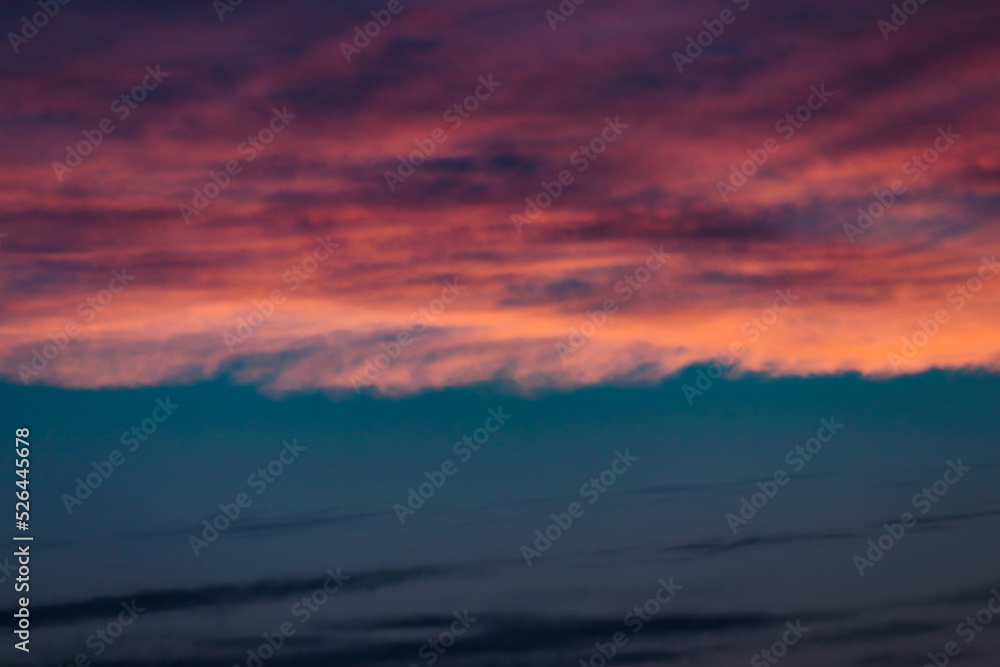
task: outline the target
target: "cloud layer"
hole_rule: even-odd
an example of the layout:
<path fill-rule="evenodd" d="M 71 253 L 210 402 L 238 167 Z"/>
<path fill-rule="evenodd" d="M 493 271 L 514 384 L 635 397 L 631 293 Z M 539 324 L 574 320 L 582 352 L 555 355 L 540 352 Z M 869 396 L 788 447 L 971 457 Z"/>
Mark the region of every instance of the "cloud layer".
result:
<path fill-rule="evenodd" d="M 347 61 L 343 47 L 382 5 L 357 2 L 238 7 L 220 20 L 210 3 L 173 3 L 171 11 L 97 3 L 67 7 L 5 59 L 11 97 L 2 115 L 4 202 L 0 350 L 7 379 L 72 386 L 143 385 L 227 376 L 274 390 L 368 385 L 390 393 L 498 379 L 543 386 L 654 379 L 740 346 L 739 367 L 776 373 L 911 372 L 934 366 L 999 366 L 1000 344 L 981 335 L 997 325 L 1000 281 L 994 281 L 1000 145 L 995 123 L 998 8 L 993 3 L 927 4 L 885 39 L 877 21 L 890 19 L 892 3 L 702 4 L 637 1 L 579 7 L 553 30 L 539 3 L 431 2 L 409 4 Z M 101 140 L 70 172 L 53 167 L 87 136 Z M 101 292 L 122 268 L 135 276 L 121 292 Z M 11 31 L 21 22 L 13 6 L 1 18 Z M 643 268 L 657 252 L 672 255 L 651 272 Z M 723 8 L 733 12 L 731 24 L 715 24 Z M 875 215 L 858 228 L 859 206 Z"/>

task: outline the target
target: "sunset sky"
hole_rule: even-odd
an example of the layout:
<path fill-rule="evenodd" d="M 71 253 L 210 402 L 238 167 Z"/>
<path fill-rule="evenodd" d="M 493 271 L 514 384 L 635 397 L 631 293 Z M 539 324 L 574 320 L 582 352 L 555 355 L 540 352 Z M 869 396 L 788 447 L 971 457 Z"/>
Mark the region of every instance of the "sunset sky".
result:
<path fill-rule="evenodd" d="M 0 665 L 98 667 L 639 667 L 776 664 L 763 656 L 800 622 L 810 629 L 779 667 L 920 667 L 960 636 L 962 620 L 1000 599 L 997 417 L 1000 404 L 1000 124 L 1000 6 L 995 1 L 873 0 L 349 0 L 114 2 L 104 0 L 19 0 L 3 3 L 0 124 L 0 435 L 30 433 L 30 456 L 4 445 L 0 471 L 30 458 L 32 652 L 0 645 Z M 999 613 L 962 648 L 955 667 L 997 667 Z M 657 613 L 611 658 L 601 652 L 634 610 L 656 602 Z M 17 607 L 10 550 L 0 553 L 0 615 L 10 620 Z M 294 611 L 342 568 L 348 580 L 305 620 Z M 131 603 L 144 610 L 113 644 L 93 642 Z M 466 613 L 477 619 L 444 655 L 427 647 Z M 260 647 L 285 620 L 297 631 L 268 658 Z"/>
<path fill-rule="evenodd" d="M 401 331 L 414 334 L 405 350 L 366 385 L 390 394 L 503 379 L 527 388 L 655 379 L 745 343 L 739 367 L 778 373 L 909 373 L 932 367 L 998 366 L 1000 338 L 982 335 L 997 324 L 1000 282 L 976 283 L 976 274 L 995 257 L 1000 150 L 996 119 L 998 54 L 994 3 L 927 4 L 886 40 L 876 22 L 889 19 L 891 8 L 864 2 L 768 4 L 636 2 L 582 5 L 553 31 L 543 2 L 408 2 L 363 50 L 343 52 L 376 7 L 365 2 L 242 4 L 220 18 L 210 2 L 67 5 L 2 65 L 9 94 L 2 112 L 4 201 L 2 350 L 4 375 L 15 382 L 83 387 L 148 385 L 224 377 L 270 390 L 347 388 Z M 615 286 L 644 263 L 652 247 L 672 256 L 627 302 Z M 733 21 L 691 64 L 675 57 L 727 7 Z M 225 338 L 278 288 L 286 298 L 245 342 Z M 511 221 L 564 171 L 574 180 L 526 226 Z M 619 307 L 572 355 L 558 352 L 608 298 Z M 847 228 L 895 182 L 904 187 L 886 213 L 856 235 Z M 943 308 L 948 321 L 902 363 L 889 358 Z M 199 192 L 232 161 L 239 170 L 203 210 L 184 216 Z M 439 297 L 446 279 L 464 286 L 459 297 L 420 327 L 410 317 Z M 85 307 L 123 267 L 136 278 L 100 312 Z M 422 144 L 434 153 L 390 191 L 386 176 Z M 71 321 L 81 328 L 54 361 L 30 360 Z M 768 158 L 735 192 L 719 193 L 749 152 Z M 798 299 L 765 331 L 752 324 L 786 288 Z M 86 131 L 102 141 L 71 171 L 57 169 Z M 608 119 L 619 122 L 618 134 L 591 160 L 578 151 L 600 137 Z M 313 254 L 320 238 L 337 247 L 310 272 L 288 273 Z M 258 147 L 243 143 L 273 122 L 275 110 L 288 116 Z M 143 99 L 131 108 L 119 99 L 137 86 Z M 10 5 L 5 24 L 16 25 L 24 9 Z M 106 117 L 115 129 L 94 134 Z M 829 93 L 818 105 L 812 89 Z"/>

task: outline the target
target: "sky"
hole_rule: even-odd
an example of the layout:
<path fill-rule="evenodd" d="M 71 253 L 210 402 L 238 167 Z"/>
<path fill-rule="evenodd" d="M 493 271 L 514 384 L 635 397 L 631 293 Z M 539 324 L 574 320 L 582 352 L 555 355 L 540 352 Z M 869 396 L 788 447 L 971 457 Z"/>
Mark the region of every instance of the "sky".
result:
<path fill-rule="evenodd" d="M 624 3 L 580 5 L 564 22 L 546 19 L 546 3 L 410 2 L 358 54 L 344 48 L 381 5 L 295 2 L 278 8 L 244 3 L 220 15 L 210 2 L 95 4 L 65 6 L 30 40 L 5 55 L 3 73 L 12 93 L 3 108 L 4 234 L 3 373 L 11 381 L 79 387 L 139 386 L 227 377 L 276 392 L 308 388 L 357 389 L 395 394 L 499 379 L 527 387 L 568 387 L 623 380 L 652 381 L 726 351 L 735 340 L 748 346 L 739 367 L 777 373 L 914 372 L 933 367 L 998 366 L 998 344 L 980 333 L 995 322 L 998 292 L 992 279 L 997 172 L 995 5 L 926 3 L 896 31 L 881 32 L 892 7 L 862 3 Z M 31 367 L 32 356 L 71 322 L 80 328 L 63 351 L 41 370 Z M 731 21 L 699 57 L 684 62 L 692 40 L 728 8 Z M 615 312 L 569 353 L 570 337 L 610 300 Z M 85 304 L 105 290 L 117 270 L 135 277 L 100 310 Z M 411 334 L 400 356 L 374 369 L 381 346 Z M 943 309 L 948 321 L 926 342 L 918 325 Z M 795 302 L 774 321 L 770 308 L 777 290 L 789 290 Z M 6 7 L 4 25 L 15 26 L 33 4 Z M 653 273 L 641 269 L 655 252 L 671 256 Z M 87 156 L 69 170 L 67 153 L 82 142 Z M 909 359 L 900 352 L 914 333 L 923 344 Z M 859 206 L 879 215 L 859 226 Z"/>
<path fill-rule="evenodd" d="M 484 667 L 708 665 L 890 667 L 931 664 L 994 667 L 1000 647 L 996 420 L 1000 399 L 1000 288 L 996 212 L 1000 197 L 1000 130 L 996 127 L 999 7 L 993 2 L 874 2 L 435 0 L 93 2 L 16 0 L 1 9 L 0 111 L 0 430 L 30 432 L 32 651 L 0 646 L 2 665 Z M 16 613 L 12 549 L 0 551 L 0 616 Z M 0 463 L 8 471 L 24 456 L 7 448 Z"/>
<path fill-rule="evenodd" d="M 69 665 L 78 655 L 106 665 L 255 665 L 248 655 L 288 621 L 296 631 L 265 664 L 298 667 L 334 664 L 380 666 L 578 665 L 621 630 L 630 638 L 615 663 L 634 665 L 746 664 L 799 620 L 809 631 L 782 664 L 910 666 L 954 640 L 962 647 L 962 664 L 989 667 L 1000 649 L 995 620 L 967 644 L 955 628 L 987 605 L 997 581 L 998 520 L 996 418 L 1000 379 L 994 374 L 932 372 L 873 381 L 857 375 L 778 379 L 751 375 L 717 384 L 691 407 L 682 398 L 683 376 L 652 387 L 593 387 L 530 397 L 486 387 L 432 391 L 400 398 L 332 400 L 320 391 L 275 398 L 225 382 L 137 389 L 73 390 L 0 385 L 5 428 L 31 424 L 33 514 L 32 612 L 37 620 L 30 656 L 3 646 L 6 665 Z M 477 623 L 443 655 L 419 653 L 467 610 Z M 855 562 L 907 511 L 917 522 L 870 565 Z M 104 647 L 96 632 L 115 622 L 124 602 L 145 609 L 117 642 Z M 683 587 L 639 628 L 626 614 L 655 596 L 662 582 Z M 350 578 L 308 616 L 297 604 L 324 586 L 329 570 Z M 790 478 L 755 513 L 740 508 L 773 480 L 781 470 Z M 121 438 L 152 415 L 163 419 L 132 451 Z M 460 446 L 495 414 L 503 423 L 475 451 Z M 260 474 L 293 441 L 299 455 L 269 479 Z M 252 499 L 227 525 L 222 511 L 232 516 L 240 492 Z M 816 436 L 828 440 L 816 452 L 795 452 Z M 580 504 L 565 531 L 548 528 Z M 14 611 L 4 581 L 4 616 Z M 936 496 L 935 482 L 955 481 Z M 536 531 L 556 536 L 547 547 Z M 208 533 L 205 520 L 222 528 Z"/>

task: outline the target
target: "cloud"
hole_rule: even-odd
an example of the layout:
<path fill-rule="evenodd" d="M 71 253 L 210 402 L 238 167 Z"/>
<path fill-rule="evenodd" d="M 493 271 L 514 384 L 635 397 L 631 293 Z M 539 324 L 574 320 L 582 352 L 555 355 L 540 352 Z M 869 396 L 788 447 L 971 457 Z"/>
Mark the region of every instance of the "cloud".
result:
<path fill-rule="evenodd" d="M 113 597 L 99 597 L 79 601 L 40 605 L 37 609 L 40 624 L 67 624 L 79 621 L 114 616 L 122 601 L 135 599 L 140 606 L 145 606 L 149 613 L 161 613 L 240 605 L 283 599 L 302 593 L 307 594 L 321 588 L 326 578 L 290 579 L 259 581 L 246 584 L 223 584 L 192 589 L 156 590 L 136 591 Z M 345 594 L 370 593 L 384 588 L 448 575 L 448 571 L 437 567 L 413 567 L 345 573 L 351 578 L 338 593 Z"/>
<path fill-rule="evenodd" d="M 2 373 L 11 380 L 117 266 L 133 266 L 141 278 L 33 382 L 73 386 L 141 385 L 218 377 L 232 368 L 268 389 L 348 388 L 358 362 L 379 353 L 369 341 L 405 328 L 409 314 L 429 303 L 440 280 L 459 276 L 470 289 L 396 365 L 373 383 L 383 391 L 398 392 L 502 378 L 527 386 L 568 386 L 666 375 L 727 349 L 745 320 L 762 312 L 775 289 L 801 288 L 804 300 L 743 359 L 743 367 L 775 373 L 912 372 L 934 367 L 998 366 L 1000 346 L 979 334 L 994 325 L 1000 294 L 992 283 L 904 369 L 894 368 L 886 356 L 993 252 L 992 217 L 999 199 L 991 65 L 998 49 L 989 29 L 998 9 L 984 0 L 958 7 L 929 5 L 886 42 L 875 25 L 889 10 L 861 2 L 749 8 L 681 75 L 671 55 L 712 16 L 695 3 L 637 1 L 581 8 L 554 33 L 536 4 L 478 1 L 458 7 L 431 1 L 408 8 L 348 64 L 339 49 L 372 9 L 365 2 L 239 8 L 220 23 L 209 3 L 181 2 L 172 13 L 100 2 L 85 14 L 68 6 L 10 62 L 10 82 L 20 93 L 0 118 L 6 220 Z M 567 364 L 552 352 L 648 250 L 661 244 L 682 258 L 661 274 Z M 233 358 L 219 341 L 275 289 L 289 290 L 282 277 L 308 254 L 317 236 L 332 235 L 342 247 Z M 268 121 L 273 108 L 286 108 L 297 117 L 186 225 L 179 213 Z M 851 244 L 843 227 L 896 179 L 904 179 L 908 189 L 878 223 Z M 51 167 L 106 116 L 117 126 L 62 182 Z M 145 66 L 159 64 L 171 74 L 123 120 L 111 111 L 111 102 L 140 83 Z M 509 220 L 565 169 L 575 180 L 519 234 Z M 722 201 L 717 186 L 773 136 L 781 146 L 738 191 Z M 916 180 L 909 181 L 903 165 L 932 145 L 939 127 L 952 127 L 962 138 Z M 392 193 L 384 177 L 438 129 L 448 138 Z M 775 126 L 823 83 L 834 96 L 786 139 Z M 503 83 L 455 128 L 445 114 L 475 93 L 480 75 Z M 629 127 L 581 170 L 579 152 L 599 137 L 606 118 L 618 118 Z"/>

